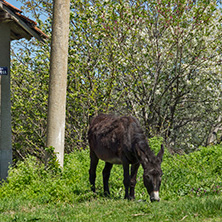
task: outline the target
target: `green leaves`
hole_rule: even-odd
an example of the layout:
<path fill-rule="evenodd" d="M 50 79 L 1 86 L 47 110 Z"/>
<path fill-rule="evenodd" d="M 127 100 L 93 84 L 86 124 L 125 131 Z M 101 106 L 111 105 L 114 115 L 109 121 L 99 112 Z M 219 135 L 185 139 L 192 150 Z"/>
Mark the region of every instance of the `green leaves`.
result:
<path fill-rule="evenodd" d="M 222 78 L 221 65 L 221 12 L 218 8 L 215 1 L 174 1 L 170 0 L 162 1 L 97 1 L 92 2 L 71 1 L 69 52 L 67 100 L 66 152 L 87 147 L 87 131 L 90 118 L 100 112 L 113 112 L 121 114 L 132 114 L 139 119 L 149 137 L 161 135 L 170 147 L 187 151 L 195 150 L 199 145 L 205 145 L 214 129 L 221 126 L 221 121 L 219 117 L 222 108 L 221 97 L 221 82 Z M 44 153 L 45 130 L 47 118 L 47 101 L 50 45 L 37 45 L 34 40 L 31 44 L 21 43 L 24 47 L 12 57 L 12 89 L 14 146 L 19 148 L 20 156 L 25 156 L 25 152 L 36 153 L 36 150 L 41 150 L 39 157 Z M 51 1 L 21 1 L 32 6 L 30 10 L 35 16 L 42 28 L 50 37 L 51 27 Z M 39 12 L 46 14 L 47 20 L 40 21 Z M 42 7 L 36 7 L 39 3 Z M 37 148 L 33 151 L 33 145 Z"/>

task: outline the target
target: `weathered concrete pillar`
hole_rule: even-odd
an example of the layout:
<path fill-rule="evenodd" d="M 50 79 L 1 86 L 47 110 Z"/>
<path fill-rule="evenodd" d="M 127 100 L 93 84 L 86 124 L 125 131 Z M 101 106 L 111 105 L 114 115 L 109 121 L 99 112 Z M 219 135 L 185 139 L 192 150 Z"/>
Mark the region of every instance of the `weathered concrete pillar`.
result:
<path fill-rule="evenodd" d="M 6 179 L 8 174 L 8 168 L 12 161 L 12 144 L 11 139 L 12 135 L 11 130 L 11 112 L 10 89 L 10 26 L 4 23 L 0 23 L 0 79 L 0 133 L 0 179 Z"/>
<path fill-rule="evenodd" d="M 70 5 L 70 0 L 54 0 L 53 9 L 52 39 L 51 50 L 50 73 L 49 99 L 48 110 L 47 133 L 47 147 L 53 146 L 57 155 L 57 158 L 61 166 L 63 166 L 64 150 L 65 123 L 66 101 L 67 75 L 68 48 L 69 27 Z"/>

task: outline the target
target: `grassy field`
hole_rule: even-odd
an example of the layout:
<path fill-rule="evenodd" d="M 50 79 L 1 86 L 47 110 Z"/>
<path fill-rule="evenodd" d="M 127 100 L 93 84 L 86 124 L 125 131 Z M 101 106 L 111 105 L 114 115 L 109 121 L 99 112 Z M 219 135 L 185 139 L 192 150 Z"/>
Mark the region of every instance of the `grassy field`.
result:
<path fill-rule="evenodd" d="M 102 176 L 101 174 L 104 163 L 100 162 L 98 167 L 96 184 L 97 194 L 91 193 L 88 180 L 89 154 L 87 150 L 66 155 L 64 168 L 62 172 L 53 161 L 47 169 L 33 157 L 29 157 L 26 161 L 18 163 L 16 167 L 10 170 L 8 181 L 0 186 L 0 222 L 15 221 L 122 221 L 218 221 L 222 221 L 222 146 L 220 145 L 200 149 L 192 154 L 179 156 L 178 154 L 173 156 L 166 152 L 162 166 L 164 174 L 160 193 L 161 202 L 151 203 L 142 182 L 142 168 L 139 169 L 138 178 L 138 182 L 136 188 L 136 200 L 132 201 L 124 200 L 123 176 L 123 172 L 121 166 L 114 166 L 111 175 L 110 181 L 111 197 L 107 198 L 103 197 L 102 188 Z M 152 147 L 156 152 L 159 148 L 159 141 L 151 141 Z"/>
<path fill-rule="evenodd" d="M 130 201 L 119 199 L 95 198 L 89 201 L 67 203 L 61 202 L 47 203 L 41 204 L 33 200 L 29 201 L 16 199 L 6 200 L 1 201 L 0 208 L 1 215 L 0 216 L 0 220 L 5 222 L 10 221 L 74 221 L 136 221 L 210 221 L 222 221 L 222 196 L 212 196 L 210 197 L 186 197 L 176 200 L 170 200 L 166 201 L 164 200 L 158 203 L 154 203 L 138 201 Z"/>

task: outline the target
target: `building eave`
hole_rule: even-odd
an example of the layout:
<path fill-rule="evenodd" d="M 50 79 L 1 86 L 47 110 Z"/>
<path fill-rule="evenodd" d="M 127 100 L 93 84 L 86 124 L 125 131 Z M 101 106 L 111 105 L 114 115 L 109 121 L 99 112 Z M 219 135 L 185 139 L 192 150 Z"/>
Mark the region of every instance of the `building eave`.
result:
<path fill-rule="evenodd" d="M 44 38 L 45 39 L 49 37 L 37 27 L 37 23 L 25 16 L 21 14 L 22 12 L 21 10 L 15 7 L 9 3 L 3 0 L 0 0 L 0 23 L 7 23 L 10 25 L 11 31 L 11 40 L 17 40 L 23 38 L 25 38 L 29 40 L 33 37 L 34 37 L 40 41 L 44 42 Z"/>

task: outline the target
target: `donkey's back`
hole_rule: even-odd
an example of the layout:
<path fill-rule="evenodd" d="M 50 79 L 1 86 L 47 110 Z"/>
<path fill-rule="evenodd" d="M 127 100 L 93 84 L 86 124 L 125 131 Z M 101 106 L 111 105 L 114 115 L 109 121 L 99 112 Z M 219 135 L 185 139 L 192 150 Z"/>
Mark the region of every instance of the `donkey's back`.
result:
<path fill-rule="evenodd" d="M 118 117 L 113 115 L 107 114 L 100 114 L 92 120 L 91 124 L 89 129 L 88 136 L 90 147 L 91 152 L 94 152 L 98 158 L 110 163 L 117 164 L 121 164 L 124 157 L 131 163 L 138 161 L 135 155 L 135 151 L 134 146 L 138 139 L 146 141 L 143 135 L 142 130 L 138 121 L 135 117 L 129 116 Z"/>

